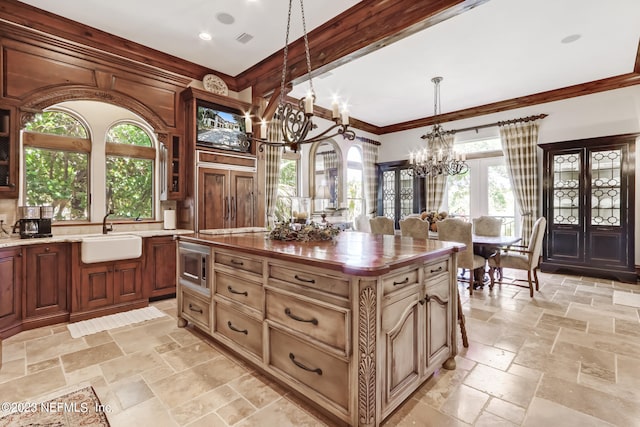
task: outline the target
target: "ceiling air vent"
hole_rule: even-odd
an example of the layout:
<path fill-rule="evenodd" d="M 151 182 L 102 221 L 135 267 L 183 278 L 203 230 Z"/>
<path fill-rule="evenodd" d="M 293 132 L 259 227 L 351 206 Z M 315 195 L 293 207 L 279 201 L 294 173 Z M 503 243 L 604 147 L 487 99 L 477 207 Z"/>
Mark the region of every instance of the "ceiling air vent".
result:
<path fill-rule="evenodd" d="M 253 40 L 253 36 L 247 33 L 243 33 L 236 37 L 236 39 L 237 41 L 243 44 L 244 44 L 248 43 L 252 38 Z"/>

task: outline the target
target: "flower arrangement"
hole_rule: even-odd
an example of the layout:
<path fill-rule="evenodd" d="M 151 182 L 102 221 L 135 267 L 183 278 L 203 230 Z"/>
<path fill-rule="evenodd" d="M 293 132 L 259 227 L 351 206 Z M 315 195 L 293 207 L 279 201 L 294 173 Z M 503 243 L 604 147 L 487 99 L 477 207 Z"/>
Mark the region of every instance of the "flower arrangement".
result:
<path fill-rule="evenodd" d="M 422 219 L 429 222 L 431 231 L 437 231 L 437 224 L 436 226 L 437 221 L 443 220 L 448 217 L 448 213 L 444 211 L 440 212 L 433 211 L 427 212 L 426 211 L 421 214 Z"/>
<path fill-rule="evenodd" d="M 295 241 L 307 242 L 310 241 L 324 241 L 333 240 L 339 234 L 341 230 L 329 223 L 320 225 L 313 222 L 308 223 L 310 224 L 296 224 L 286 223 L 278 223 L 269 233 L 268 238 L 272 240 Z"/>

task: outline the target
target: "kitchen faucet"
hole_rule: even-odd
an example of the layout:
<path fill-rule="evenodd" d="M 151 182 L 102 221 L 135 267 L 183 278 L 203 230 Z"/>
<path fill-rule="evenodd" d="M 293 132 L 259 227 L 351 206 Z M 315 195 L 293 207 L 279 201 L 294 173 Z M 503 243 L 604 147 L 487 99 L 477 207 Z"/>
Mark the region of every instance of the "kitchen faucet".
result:
<path fill-rule="evenodd" d="M 108 226 L 106 225 L 107 217 L 115 212 L 111 208 L 104 217 L 103 219 L 102 228 L 102 234 L 106 234 L 110 231 L 113 231 L 113 226 L 112 224 Z"/>

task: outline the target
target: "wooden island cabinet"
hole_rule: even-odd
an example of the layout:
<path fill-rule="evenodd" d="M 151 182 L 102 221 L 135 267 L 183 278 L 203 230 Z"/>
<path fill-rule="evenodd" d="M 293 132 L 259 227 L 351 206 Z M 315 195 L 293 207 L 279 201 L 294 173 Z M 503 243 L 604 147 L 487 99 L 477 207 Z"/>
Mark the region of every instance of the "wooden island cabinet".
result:
<path fill-rule="evenodd" d="M 181 241 L 210 245 L 207 286 L 196 287 L 178 282 L 178 325 L 184 327 L 189 322 L 245 359 L 271 375 L 337 420 L 350 425 L 377 426 L 440 367 L 455 369 L 457 308 L 456 255 L 464 245 L 346 231 L 330 242 L 285 242 L 265 239 L 264 233 L 244 233 L 217 235 L 199 234 L 179 237 Z"/>

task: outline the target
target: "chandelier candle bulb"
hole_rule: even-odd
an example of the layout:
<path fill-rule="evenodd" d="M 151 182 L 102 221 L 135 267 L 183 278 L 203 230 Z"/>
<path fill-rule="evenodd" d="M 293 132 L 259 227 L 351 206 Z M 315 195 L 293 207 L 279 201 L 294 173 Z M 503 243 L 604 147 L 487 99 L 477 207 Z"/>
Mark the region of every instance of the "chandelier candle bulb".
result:
<path fill-rule="evenodd" d="M 339 103 L 337 97 L 334 96 L 332 103 L 332 119 L 338 119 L 340 116 L 339 107 Z"/>
<path fill-rule="evenodd" d="M 309 115 L 313 115 L 313 94 L 310 92 L 308 92 L 306 97 L 305 100 L 305 114 Z"/>
<path fill-rule="evenodd" d="M 348 110 L 346 104 L 344 104 L 343 107 L 341 114 L 341 117 L 342 125 L 349 125 L 349 115 Z"/>
<path fill-rule="evenodd" d="M 252 121 L 249 113 L 246 113 L 245 116 L 245 132 L 248 133 L 252 133 Z"/>
<path fill-rule="evenodd" d="M 267 124 L 265 120 L 263 119 L 262 118 L 260 129 L 260 133 L 261 137 L 266 139 L 267 135 Z"/>

